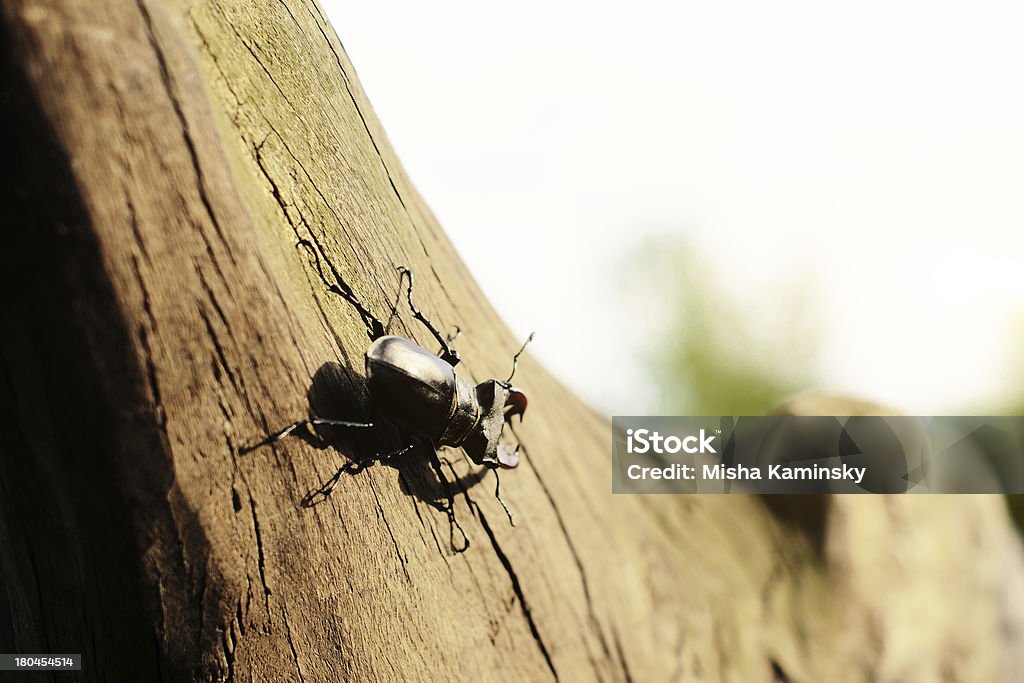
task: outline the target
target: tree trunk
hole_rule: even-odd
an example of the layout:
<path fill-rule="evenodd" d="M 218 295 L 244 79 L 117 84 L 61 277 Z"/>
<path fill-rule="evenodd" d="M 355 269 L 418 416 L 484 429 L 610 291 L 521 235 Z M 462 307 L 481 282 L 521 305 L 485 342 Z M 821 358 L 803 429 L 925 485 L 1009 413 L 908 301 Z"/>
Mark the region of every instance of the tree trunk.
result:
<path fill-rule="evenodd" d="M 403 304 L 396 266 L 407 265 L 417 274 L 417 305 L 436 321 L 462 326 L 460 374 L 473 381 L 506 376 L 518 344 L 486 301 L 399 165 L 335 35 L 313 0 L 182 2 L 174 0 L 2 0 L 4 207 L 2 374 L 0 378 L 0 558 L 16 652 L 83 653 L 82 680 L 628 680 L 998 680 L 1019 671 L 1013 653 L 1022 644 L 1020 548 L 998 498 L 861 498 L 832 505 L 827 521 L 771 511 L 754 496 L 612 497 L 610 490 L 610 426 L 526 356 L 516 379 L 530 394 L 530 411 L 516 432 L 524 445 L 523 465 L 502 478 L 502 494 L 517 522 L 511 527 L 486 477 L 458 451 L 441 451 L 445 466 L 435 469 L 425 448 L 338 481 L 331 495 L 310 508 L 301 504 L 347 460 L 403 445 L 394 430 L 325 430 L 247 450 L 267 434 L 312 412 L 344 420 L 368 417 L 361 359 L 369 341 L 365 322 L 342 298 L 327 291 L 315 264 L 333 281 L 332 269 L 393 332 L 434 345 Z"/>

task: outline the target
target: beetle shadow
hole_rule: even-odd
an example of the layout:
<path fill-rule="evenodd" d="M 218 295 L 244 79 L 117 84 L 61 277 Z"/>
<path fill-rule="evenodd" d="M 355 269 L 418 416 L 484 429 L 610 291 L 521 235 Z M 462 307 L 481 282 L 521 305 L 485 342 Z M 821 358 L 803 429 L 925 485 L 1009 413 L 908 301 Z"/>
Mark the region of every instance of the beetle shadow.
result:
<path fill-rule="evenodd" d="M 346 459 L 333 476 L 307 492 L 300 501 L 302 507 L 315 507 L 335 493 L 335 488 L 343 476 L 358 476 L 371 466 L 386 466 L 398 471 L 401 491 L 448 515 L 454 526 L 459 526 L 453 515 L 453 498 L 482 482 L 487 473 L 486 469 L 473 470 L 460 476 L 447 457 L 437 454 L 427 439 L 405 433 L 373 410 L 365 378 L 350 366 L 331 361 L 320 366 L 314 375 L 308 393 L 309 415 L 327 419 L 374 423 L 370 428 L 350 428 L 328 425 L 307 426 L 295 430 L 287 438 L 298 437 L 317 450 L 333 450 Z M 353 469 L 345 469 L 346 464 L 371 456 L 399 451 L 408 446 L 412 448 L 391 458 Z"/>

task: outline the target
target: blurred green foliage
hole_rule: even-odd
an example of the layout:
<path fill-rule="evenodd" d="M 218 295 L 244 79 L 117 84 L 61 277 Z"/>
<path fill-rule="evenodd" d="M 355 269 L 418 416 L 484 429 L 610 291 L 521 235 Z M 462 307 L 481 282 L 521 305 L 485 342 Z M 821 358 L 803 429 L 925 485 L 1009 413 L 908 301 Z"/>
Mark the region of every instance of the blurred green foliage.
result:
<path fill-rule="evenodd" d="M 795 392 L 821 387 L 815 357 L 821 339 L 820 320 L 809 277 L 765 286 L 753 292 L 728 285 L 727 276 L 707 268 L 700 252 L 687 242 L 675 237 L 649 238 L 627 256 L 620 278 L 635 310 L 649 319 L 661 321 L 661 327 L 642 351 L 659 392 L 659 407 L 664 414 L 697 415 L 757 415 L 769 413 Z M 1024 353 L 1015 365 L 1007 369 L 1011 387 L 1020 387 L 999 405 L 964 412 L 1024 416 Z M 1019 529 L 1024 529 L 1024 494 L 1006 496 L 1009 511 Z M 1024 347 L 1024 318 L 1020 319 L 1018 338 Z M 965 408 L 973 402 L 965 397 Z"/>
<path fill-rule="evenodd" d="M 626 292 L 637 311 L 649 320 L 659 321 L 659 328 L 642 352 L 659 392 L 659 407 L 665 414 L 752 415 L 766 414 L 793 393 L 815 385 L 815 355 L 820 339 L 817 312 L 808 277 L 767 285 L 752 293 L 730 286 L 725 276 L 706 267 L 703 255 L 686 242 L 674 237 L 650 238 L 629 255 L 621 275 Z"/>

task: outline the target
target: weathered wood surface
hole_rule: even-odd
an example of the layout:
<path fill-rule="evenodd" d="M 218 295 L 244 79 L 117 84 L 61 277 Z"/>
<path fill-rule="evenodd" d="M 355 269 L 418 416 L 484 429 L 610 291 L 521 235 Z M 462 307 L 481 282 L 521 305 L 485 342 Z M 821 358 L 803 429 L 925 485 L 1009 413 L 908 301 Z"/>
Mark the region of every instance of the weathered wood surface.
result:
<path fill-rule="evenodd" d="M 20 652 L 83 652 L 83 680 L 669 680 L 996 680 L 1009 677 L 1020 638 L 1020 547 L 995 498 L 839 501 L 826 521 L 823 547 L 769 512 L 759 499 L 735 496 L 643 499 L 610 496 L 610 426 L 527 357 L 516 376 L 532 401 L 521 430 L 526 462 L 503 478 L 503 493 L 519 524 L 511 528 L 485 480 L 454 451 L 441 483 L 423 453 L 343 479 L 325 503 L 307 509 L 299 502 L 349 458 L 400 445 L 396 435 L 332 434 L 329 448 L 296 437 L 244 454 L 243 447 L 311 410 L 333 417 L 365 417 L 362 357 L 368 334 L 352 308 L 326 291 L 299 240 L 308 240 L 372 310 L 386 317 L 398 301 L 398 264 L 417 272 L 418 304 L 440 323 L 462 325 L 460 370 L 472 381 L 505 374 L 518 343 L 490 307 L 401 169 L 331 27 L 312 0 L 185 2 L 150 0 L 3 0 L 5 202 L 0 394 L 0 560 Z M 454 512 L 472 546 L 462 554 L 451 551 L 445 490 L 457 475 Z M 401 304 L 390 329 L 429 342 Z"/>

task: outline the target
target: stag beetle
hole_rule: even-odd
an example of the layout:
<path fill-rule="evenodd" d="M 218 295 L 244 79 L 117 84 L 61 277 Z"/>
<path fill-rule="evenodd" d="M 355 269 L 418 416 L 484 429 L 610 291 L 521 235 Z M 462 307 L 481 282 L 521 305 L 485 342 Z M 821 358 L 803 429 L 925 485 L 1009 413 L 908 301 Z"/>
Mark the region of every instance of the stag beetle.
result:
<path fill-rule="evenodd" d="M 412 270 L 399 266 L 400 279 L 408 277 L 407 301 L 414 317 L 424 325 L 442 347 L 436 355 L 407 338 L 384 334 L 384 326 L 356 297 L 335 272 L 336 284 L 329 283 L 316 259 L 317 270 L 330 291 L 343 297 L 357 309 L 367 325 L 372 341 L 365 355 L 366 376 L 371 402 L 376 411 L 410 436 L 428 439 L 434 447 L 461 447 L 476 464 L 492 469 L 518 467 L 519 447 L 511 450 L 498 442 L 505 424 L 518 415 L 521 422 L 527 406 L 527 399 L 523 391 L 511 384 L 520 356 L 533 338 L 532 332 L 513 358 L 512 371 L 506 380 L 489 379 L 474 387 L 454 372 L 461 358 L 451 346 L 454 337 L 445 337 L 415 305 L 412 298 L 414 282 Z M 329 495 L 343 473 L 355 473 L 376 462 L 384 462 L 408 452 L 415 444 L 411 443 L 398 450 L 351 461 L 341 468 L 317 494 L 322 497 Z M 300 427 L 322 425 L 350 428 L 370 428 L 374 423 L 335 420 L 312 416 L 287 426 L 247 450 L 280 440 Z M 499 492 L 500 481 L 495 493 L 504 508 Z M 306 504 L 313 500 L 312 494 L 302 501 Z M 300 242 L 304 246 L 316 253 L 308 243 Z"/>
<path fill-rule="evenodd" d="M 488 380 L 474 387 L 456 374 L 451 360 L 435 355 L 406 338 L 395 336 L 383 336 L 374 341 L 366 352 L 366 372 L 371 398 L 381 413 L 411 432 L 427 437 L 437 446 L 462 447 L 475 463 L 491 468 L 515 468 L 519 461 L 518 453 L 498 443 L 504 424 L 518 414 L 521 420 L 527 405 L 526 395 L 508 381 Z"/>

